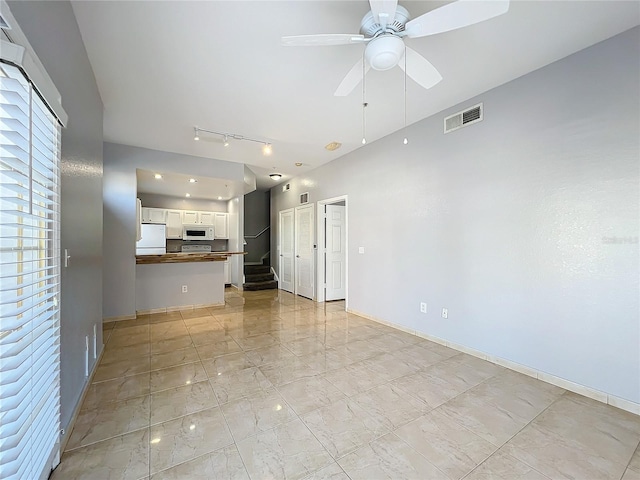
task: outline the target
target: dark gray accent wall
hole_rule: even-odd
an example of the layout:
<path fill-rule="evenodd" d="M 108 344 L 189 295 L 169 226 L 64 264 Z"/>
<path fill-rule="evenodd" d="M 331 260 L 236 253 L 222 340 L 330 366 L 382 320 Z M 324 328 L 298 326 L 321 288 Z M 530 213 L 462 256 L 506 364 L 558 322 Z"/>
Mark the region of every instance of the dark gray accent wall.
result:
<path fill-rule="evenodd" d="M 244 225 L 245 239 L 247 243 L 244 247 L 244 251 L 246 251 L 245 262 L 259 262 L 264 254 L 270 251 L 270 233 L 268 230 L 257 238 L 249 238 L 249 236 L 254 236 L 263 231 L 266 227 L 270 226 L 270 191 L 255 191 L 244 196 Z"/>
<path fill-rule="evenodd" d="M 640 28 L 634 28 L 408 127 L 409 145 L 402 145 L 404 132 L 397 132 L 293 180 L 289 191 L 272 189 L 271 221 L 277 226 L 278 211 L 296 206 L 300 193 L 309 191 L 311 202 L 348 194 L 348 307 L 353 310 L 501 358 L 640 404 L 639 206 L 640 138 Z M 443 118 L 483 101 L 484 121 L 448 134 L 443 134 Z M 428 304 L 427 314 L 420 314 L 420 301 Z M 441 318 L 441 308 L 448 308 L 448 319 Z M 277 244 L 274 227 L 271 244 Z"/>
<path fill-rule="evenodd" d="M 10 1 L 10 9 L 62 96 L 62 104 L 69 117 L 68 126 L 62 130 L 61 247 L 68 250 L 71 257 L 69 267 L 61 270 L 61 426 L 66 429 L 77 405 L 87 380 L 85 376 L 85 336 L 93 337 L 93 327 L 97 324 L 98 350 L 102 348 L 102 176 L 103 105 L 70 2 L 65 1 L 21 2 Z M 95 363 L 91 350 L 90 370 Z"/>

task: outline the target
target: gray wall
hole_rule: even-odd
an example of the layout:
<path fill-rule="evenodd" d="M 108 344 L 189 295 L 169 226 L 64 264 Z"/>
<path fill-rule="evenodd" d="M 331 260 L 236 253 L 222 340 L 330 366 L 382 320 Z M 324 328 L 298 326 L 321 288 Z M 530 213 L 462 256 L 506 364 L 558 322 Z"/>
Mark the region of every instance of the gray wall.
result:
<path fill-rule="evenodd" d="M 290 192 L 272 189 L 271 221 L 276 226 L 278 211 L 295 206 L 300 192 L 309 191 L 311 202 L 348 194 L 348 308 L 536 369 L 635 402 L 640 402 L 639 253 L 639 141 L 640 28 L 635 28 L 408 127 L 409 145 L 402 145 L 403 132 L 390 135 L 292 181 Z M 483 101 L 485 120 L 444 136 L 443 117 Z M 419 302 L 428 302 L 428 314 L 419 313 Z M 447 321 L 439 317 L 442 307 L 450 309 Z M 365 246 L 365 254 L 358 254 L 358 246 Z M 274 227 L 272 244 L 277 246 Z"/>
<path fill-rule="evenodd" d="M 103 182 L 104 216 L 104 233 L 103 314 L 104 318 L 128 316 L 135 315 L 135 265 L 137 169 L 154 169 L 188 175 L 227 179 L 239 182 L 245 180 L 245 168 L 242 164 L 147 149 L 105 142 L 104 147 L 104 178 Z"/>
<path fill-rule="evenodd" d="M 187 210 L 223 212 L 227 212 L 227 202 L 211 200 L 186 198 L 184 197 L 176 197 L 138 192 L 137 195 L 141 202 L 143 207 L 164 208 L 168 209 Z"/>
<path fill-rule="evenodd" d="M 64 108 L 69 116 L 68 126 L 62 130 L 61 238 L 62 249 L 68 249 L 71 256 L 69 267 L 61 271 L 61 426 L 66 429 L 77 405 L 87 380 L 84 374 L 85 335 L 93 339 L 93 325 L 98 325 L 98 349 L 102 346 L 102 160 L 103 106 L 70 2 L 48 2 L 9 2 L 11 11 L 61 94 Z M 91 359 L 90 369 L 95 361 Z"/>
<path fill-rule="evenodd" d="M 264 254 L 270 251 L 270 232 L 267 231 L 256 239 L 248 238 L 247 235 L 257 235 L 265 228 L 270 225 L 270 191 L 255 191 L 244 196 L 244 225 L 245 237 L 247 244 L 243 249 L 248 253 L 245 257 L 245 262 L 259 262 Z"/>

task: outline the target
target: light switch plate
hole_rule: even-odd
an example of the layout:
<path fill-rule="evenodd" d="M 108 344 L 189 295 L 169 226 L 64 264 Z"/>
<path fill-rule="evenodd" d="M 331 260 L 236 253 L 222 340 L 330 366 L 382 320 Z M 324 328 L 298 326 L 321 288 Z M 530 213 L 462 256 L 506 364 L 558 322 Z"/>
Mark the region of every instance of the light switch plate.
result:
<path fill-rule="evenodd" d="M 358 248 L 358 253 L 360 254 L 364 254 L 365 252 L 364 246 L 363 248 L 362 246 Z"/>

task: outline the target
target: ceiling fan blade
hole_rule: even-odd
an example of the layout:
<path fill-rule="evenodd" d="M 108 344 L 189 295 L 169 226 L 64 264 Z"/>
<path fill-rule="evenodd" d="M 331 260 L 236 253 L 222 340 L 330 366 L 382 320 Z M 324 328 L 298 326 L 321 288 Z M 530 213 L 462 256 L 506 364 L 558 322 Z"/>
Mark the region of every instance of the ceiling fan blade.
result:
<path fill-rule="evenodd" d="M 393 22 L 394 19 L 398 1 L 396 0 L 369 0 L 372 13 L 376 22 L 380 24 L 384 30 L 388 24 Z"/>
<path fill-rule="evenodd" d="M 406 46 L 405 54 L 406 56 L 406 71 L 405 68 L 405 58 L 401 59 L 398 65 L 401 69 L 405 70 L 407 75 L 424 88 L 428 89 L 434 86 L 442 80 L 442 76 L 432 64 L 416 51 Z"/>
<path fill-rule="evenodd" d="M 344 78 L 336 90 L 333 96 L 348 96 L 353 90 L 363 79 L 363 73 L 366 74 L 371 68 L 368 63 L 364 65 L 364 72 L 363 69 L 364 58 L 360 58 Z"/>
<path fill-rule="evenodd" d="M 358 34 L 317 34 L 315 35 L 285 36 L 281 38 L 283 46 L 326 46 L 343 45 L 359 43 L 364 43 L 369 40 L 362 35 Z"/>
<path fill-rule="evenodd" d="M 405 27 L 406 36 L 413 38 L 442 33 L 467 26 L 484 21 L 503 14 L 507 12 L 509 8 L 509 0 L 460 0 L 443 6 L 418 17 L 408 22 Z"/>

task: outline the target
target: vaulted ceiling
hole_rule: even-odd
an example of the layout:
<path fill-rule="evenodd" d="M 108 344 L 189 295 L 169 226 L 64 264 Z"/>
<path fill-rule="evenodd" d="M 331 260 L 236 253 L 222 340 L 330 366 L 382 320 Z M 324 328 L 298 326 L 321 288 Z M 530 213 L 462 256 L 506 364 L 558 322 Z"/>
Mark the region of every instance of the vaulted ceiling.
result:
<path fill-rule="evenodd" d="M 321 33 L 359 33 L 360 21 L 370 8 L 367 0 L 347 1 L 73 1 L 73 6 L 104 104 L 104 135 L 105 141 L 248 164 L 258 177 L 258 184 L 264 187 L 275 183 L 267 175 L 276 171 L 290 178 L 330 161 L 362 146 L 362 86 L 344 98 L 332 95 L 348 71 L 363 54 L 364 45 L 320 47 L 286 47 L 281 45 L 281 36 Z M 440 72 L 444 80 L 428 91 L 409 80 L 407 84 L 407 120 L 411 124 L 639 24 L 638 1 L 512 1 L 507 14 L 466 28 L 422 38 L 406 39 L 406 44 L 426 57 Z M 372 70 L 366 77 L 366 135 L 369 143 L 404 127 L 404 73 L 398 68 L 382 72 Z M 264 157 L 258 143 L 232 140 L 226 148 L 220 136 L 201 134 L 199 142 L 194 141 L 194 126 L 209 130 L 232 133 L 272 143 L 273 155 Z M 400 1 L 413 18 L 450 2 L 436 1 Z M 341 148 L 330 153 L 323 147 L 334 140 L 343 144 Z"/>

